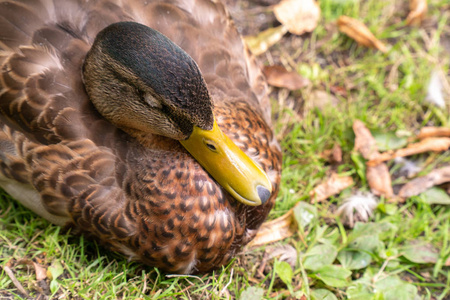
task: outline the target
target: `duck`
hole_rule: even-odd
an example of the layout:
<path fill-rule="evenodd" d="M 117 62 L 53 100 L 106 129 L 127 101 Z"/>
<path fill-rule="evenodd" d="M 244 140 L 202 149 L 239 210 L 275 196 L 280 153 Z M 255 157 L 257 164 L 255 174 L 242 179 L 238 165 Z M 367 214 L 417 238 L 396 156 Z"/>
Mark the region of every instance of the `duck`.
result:
<path fill-rule="evenodd" d="M 22 1 L 0 0 L 0 185 L 11 197 L 50 222 L 90 238 L 130 259 L 169 273 L 185 274 L 206 273 L 228 264 L 255 235 L 274 205 L 280 185 L 281 169 L 281 151 L 272 129 L 270 101 L 267 92 L 267 85 L 258 63 L 244 44 L 225 6 L 220 1 L 200 0 L 161 1 L 139 0 L 106 0 Z"/>

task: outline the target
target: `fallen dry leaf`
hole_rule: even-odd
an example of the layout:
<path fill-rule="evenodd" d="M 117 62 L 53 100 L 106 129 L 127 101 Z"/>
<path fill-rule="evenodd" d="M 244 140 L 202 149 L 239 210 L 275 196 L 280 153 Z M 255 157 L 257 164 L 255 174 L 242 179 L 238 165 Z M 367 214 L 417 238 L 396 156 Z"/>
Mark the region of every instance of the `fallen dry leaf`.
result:
<path fill-rule="evenodd" d="M 254 239 L 248 244 L 248 247 L 254 247 L 263 245 L 279 241 L 292 236 L 298 229 L 293 216 L 293 208 L 287 212 L 287 213 L 280 217 L 271 221 L 263 223 L 256 235 Z"/>
<path fill-rule="evenodd" d="M 43 280 L 47 278 L 47 273 L 46 275 L 47 270 L 45 268 L 29 259 L 21 259 L 15 264 L 18 265 L 26 265 L 31 266 L 34 268 L 36 276 L 37 281 Z"/>
<path fill-rule="evenodd" d="M 282 88 L 286 88 L 290 90 L 297 90 L 310 84 L 309 80 L 303 77 L 296 72 L 287 70 L 283 66 L 279 65 L 272 66 L 266 66 L 263 68 L 263 72 L 266 77 L 267 81 L 269 85 Z"/>
<path fill-rule="evenodd" d="M 379 156 L 378 148 L 375 140 L 370 131 L 361 120 L 355 120 L 353 124 L 353 130 L 355 134 L 355 144 L 354 149 L 359 152 L 365 159 L 370 160 L 375 158 Z"/>
<path fill-rule="evenodd" d="M 339 30 L 351 38 L 355 40 L 359 44 L 371 48 L 375 48 L 379 50 L 384 53 L 386 53 L 387 49 L 385 45 L 374 36 L 371 31 L 367 28 L 365 24 L 355 19 L 342 15 L 344 16 L 340 16 L 337 22 Z"/>
<path fill-rule="evenodd" d="M 310 193 L 312 203 L 321 202 L 334 195 L 339 193 L 343 190 L 354 184 L 353 179 L 349 176 L 340 176 L 334 172 L 327 181 L 316 186 Z"/>
<path fill-rule="evenodd" d="M 375 166 L 371 166 L 367 167 L 366 172 L 366 176 L 370 189 L 374 195 L 379 196 L 383 196 L 387 198 L 392 198 L 394 194 L 393 190 L 392 185 L 391 177 L 389 173 L 389 170 L 386 164 L 382 163 Z"/>
<path fill-rule="evenodd" d="M 256 36 L 250 36 L 244 37 L 244 41 L 250 50 L 254 55 L 259 55 L 266 52 L 269 48 L 278 42 L 287 32 L 287 28 L 283 26 L 279 26 L 274 28 L 270 28 L 266 30 L 261 32 Z"/>
<path fill-rule="evenodd" d="M 407 17 L 406 21 L 408 25 L 420 25 L 426 16 L 428 8 L 427 4 L 427 0 L 410 0 L 410 12 Z"/>
<path fill-rule="evenodd" d="M 366 177 L 370 188 L 373 194 L 390 198 L 394 195 L 392 187 L 392 183 L 388 168 L 383 162 L 376 165 L 368 165 L 366 172 Z M 359 120 L 355 120 L 353 124 L 353 128 L 355 135 L 355 150 L 359 151 L 365 159 L 372 160 L 378 159 L 380 155 L 376 142 L 368 128 Z"/>
<path fill-rule="evenodd" d="M 337 143 L 335 143 L 332 149 L 331 156 L 331 161 L 335 163 L 341 163 L 342 161 L 342 150 L 341 146 Z"/>
<path fill-rule="evenodd" d="M 409 156 L 426 152 L 440 152 L 448 150 L 450 146 L 450 137 L 430 137 L 422 140 L 417 143 L 410 144 L 405 148 L 399 149 L 395 151 L 391 151 L 385 152 L 369 160 L 367 163 L 368 166 L 376 166 L 382 162 L 390 160 L 398 157 L 402 157 Z"/>
<path fill-rule="evenodd" d="M 339 144 L 337 143 L 335 143 L 332 149 L 325 150 L 322 154 L 321 156 L 325 159 L 331 163 L 336 163 L 338 164 L 342 162 L 342 150 Z"/>
<path fill-rule="evenodd" d="M 3 270 L 7 275 L 10 279 L 19 292 L 27 297 L 30 295 L 27 292 L 15 276 L 13 272 L 7 265 L 3 266 Z"/>
<path fill-rule="evenodd" d="M 424 127 L 422 128 L 416 138 L 423 139 L 430 137 L 450 137 L 450 128 L 442 127 L 436 127 L 430 126 L 428 127 Z"/>
<path fill-rule="evenodd" d="M 339 99 L 333 95 L 325 91 L 319 90 L 313 90 L 307 98 L 307 102 L 306 100 L 304 111 L 309 111 L 316 108 L 320 110 L 324 110 L 327 107 L 334 107 L 338 106 L 339 102 Z"/>
<path fill-rule="evenodd" d="M 405 184 L 400 190 L 398 194 L 400 197 L 405 198 L 418 195 L 424 192 L 430 188 L 434 186 L 442 184 L 450 181 L 450 166 L 446 166 L 435 170 L 424 176 L 415 179 Z"/>
<path fill-rule="evenodd" d="M 348 95 L 347 91 L 344 87 L 338 86 L 330 86 L 330 90 L 333 94 L 338 95 L 343 97 L 347 97 Z"/>
<path fill-rule="evenodd" d="M 314 30 L 317 26 L 318 22 L 320 18 L 320 8 L 318 4 L 313 0 L 283 0 L 278 4 L 274 6 L 274 13 L 278 21 L 286 27 L 290 33 L 300 35 L 306 32 L 310 32 Z"/>

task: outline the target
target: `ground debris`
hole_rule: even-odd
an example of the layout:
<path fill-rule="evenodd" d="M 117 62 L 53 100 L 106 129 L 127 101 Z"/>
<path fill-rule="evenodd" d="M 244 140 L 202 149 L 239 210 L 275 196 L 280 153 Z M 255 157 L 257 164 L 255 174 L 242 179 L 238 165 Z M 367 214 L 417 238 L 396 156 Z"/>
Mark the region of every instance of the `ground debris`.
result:
<path fill-rule="evenodd" d="M 422 128 L 417 136 L 418 139 L 423 139 L 431 137 L 450 137 L 450 128 L 445 127 L 441 127 L 427 126 L 429 127 L 424 127 Z"/>
<path fill-rule="evenodd" d="M 378 148 L 375 140 L 370 131 L 361 120 L 355 120 L 353 124 L 353 130 L 355 134 L 355 144 L 354 149 L 359 152 L 360 152 L 364 159 L 370 160 L 375 158 L 379 156 Z"/>
<path fill-rule="evenodd" d="M 322 152 L 321 156 L 327 161 L 331 163 L 338 164 L 340 164 L 342 161 L 342 150 L 341 146 L 337 143 L 335 143 L 332 149 L 329 149 Z"/>
<path fill-rule="evenodd" d="M 427 0 L 410 0 L 410 12 L 407 17 L 406 21 L 408 25 L 420 25 L 425 18 L 427 14 L 428 9 Z"/>
<path fill-rule="evenodd" d="M 338 98 L 328 92 L 321 90 L 316 89 L 316 90 L 311 91 L 307 101 L 305 103 L 305 111 L 316 109 L 316 108 L 322 111 L 327 108 L 330 107 L 336 107 L 338 106 L 340 102 Z"/>
<path fill-rule="evenodd" d="M 364 193 L 358 192 L 343 200 L 342 204 L 339 207 L 335 214 L 341 217 L 343 223 L 351 228 L 353 228 L 356 222 L 367 222 L 372 215 L 378 203 L 376 198 L 373 194 L 369 193 Z"/>
<path fill-rule="evenodd" d="M 387 198 L 392 198 L 394 194 L 392 186 L 392 182 L 387 165 L 381 162 L 379 164 L 367 165 L 366 174 L 367 181 L 372 192 L 374 194 L 378 196 L 383 196 Z M 380 155 L 376 142 L 369 129 L 359 120 L 355 120 L 353 124 L 353 128 L 355 135 L 355 150 L 360 152 L 365 159 L 372 160 L 376 160 Z"/>
<path fill-rule="evenodd" d="M 252 53 L 257 56 L 264 53 L 272 46 L 281 40 L 283 36 L 287 33 L 287 29 L 283 26 L 279 26 L 277 27 L 268 29 L 259 33 L 258 35 L 254 36 L 248 36 L 244 37 L 244 41 Z"/>
<path fill-rule="evenodd" d="M 394 151 L 388 151 L 381 154 L 369 160 L 367 163 L 368 166 L 376 166 L 383 162 L 399 157 L 409 156 L 426 152 L 440 152 L 448 150 L 450 146 L 450 137 L 428 137 L 416 143 L 410 144 L 405 148 Z"/>
<path fill-rule="evenodd" d="M 313 189 L 310 193 L 312 203 L 318 202 L 322 202 L 328 198 L 334 195 L 339 193 L 343 190 L 353 185 L 354 183 L 352 177 L 348 176 L 340 176 L 336 173 L 332 173 L 326 182 L 320 184 Z"/>
<path fill-rule="evenodd" d="M 16 265 L 25 265 L 33 267 L 36 275 L 36 280 L 38 281 L 45 280 L 47 277 L 47 271 L 44 267 L 37 263 L 29 259 L 22 259 L 18 261 L 17 261 Z"/>
<path fill-rule="evenodd" d="M 255 237 L 248 245 L 248 247 L 255 247 L 279 241 L 292 236 L 297 230 L 297 226 L 294 219 L 293 212 L 293 208 L 285 214 L 278 218 L 268 222 L 263 223 Z"/>
<path fill-rule="evenodd" d="M 367 27 L 365 24 L 355 19 L 342 15 L 344 16 L 340 16 L 337 22 L 339 30 L 354 40 L 360 45 L 371 48 L 375 48 L 384 53 L 387 53 L 387 49 L 385 45 L 375 37 L 371 31 Z"/>
<path fill-rule="evenodd" d="M 266 251 L 269 255 L 269 259 L 277 258 L 280 261 L 284 261 L 288 263 L 293 268 L 295 268 L 297 261 L 297 250 L 292 246 L 288 244 L 284 245 L 280 245 L 273 247 L 267 248 Z"/>
<path fill-rule="evenodd" d="M 296 72 L 292 71 L 289 71 L 284 67 L 280 65 L 275 65 L 273 66 L 266 66 L 263 68 L 263 72 L 266 77 L 268 84 L 277 87 L 282 88 L 286 88 L 290 90 L 297 90 L 310 84 L 309 80 L 303 77 Z"/>
<path fill-rule="evenodd" d="M 400 197 L 405 198 L 418 195 L 424 192 L 428 189 L 434 186 L 442 184 L 450 181 L 450 166 L 447 166 L 434 170 L 425 176 L 419 177 L 405 184 L 400 190 L 398 194 Z"/>
<path fill-rule="evenodd" d="M 313 0 L 283 0 L 278 4 L 274 6 L 274 13 L 278 21 L 286 27 L 290 33 L 300 35 L 306 32 L 310 32 L 314 30 L 317 26 L 318 22 L 320 18 L 320 8 L 317 2 Z"/>
<path fill-rule="evenodd" d="M 9 266 L 5 265 L 4 267 L 3 265 L 3 270 L 7 275 L 10 279 L 19 292 L 27 297 L 29 297 L 29 295 L 28 293 L 17 279 Z"/>
<path fill-rule="evenodd" d="M 394 195 L 391 177 L 389 173 L 389 170 L 386 164 L 382 163 L 375 166 L 371 166 L 367 167 L 366 174 L 367 181 L 372 192 L 373 193 L 378 196 L 383 196 L 387 198 L 392 198 Z"/>

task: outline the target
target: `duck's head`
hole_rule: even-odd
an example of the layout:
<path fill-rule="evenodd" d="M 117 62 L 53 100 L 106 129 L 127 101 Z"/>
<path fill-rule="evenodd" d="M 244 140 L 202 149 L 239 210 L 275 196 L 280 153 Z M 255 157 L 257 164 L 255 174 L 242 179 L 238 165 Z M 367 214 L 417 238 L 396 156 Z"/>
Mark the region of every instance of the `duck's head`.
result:
<path fill-rule="evenodd" d="M 110 25 L 98 34 L 91 49 L 87 54 L 83 68 L 83 77 L 87 93 L 98 111 L 109 121 L 135 137 L 157 134 L 178 140 L 212 177 L 236 199 L 245 204 L 254 206 L 264 204 L 270 197 L 272 189 L 270 181 L 266 173 L 222 132 L 215 121 L 212 102 L 204 80 L 196 63 L 188 54 L 159 32 L 143 25 L 131 22 L 123 22 Z"/>

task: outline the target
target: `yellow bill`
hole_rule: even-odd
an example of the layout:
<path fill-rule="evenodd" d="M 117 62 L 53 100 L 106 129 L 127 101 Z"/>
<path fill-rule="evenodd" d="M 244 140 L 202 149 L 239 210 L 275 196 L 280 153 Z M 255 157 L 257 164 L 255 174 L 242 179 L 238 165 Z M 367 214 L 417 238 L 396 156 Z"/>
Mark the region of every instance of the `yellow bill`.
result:
<path fill-rule="evenodd" d="M 269 199 L 272 191 L 271 183 L 266 173 L 222 132 L 215 121 L 212 130 L 204 130 L 195 126 L 191 136 L 186 140 L 180 142 L 188 151 L 217 182 L 223 187 L 237 200 L 247 205 L 255 206 L 263 204 Z"/>

